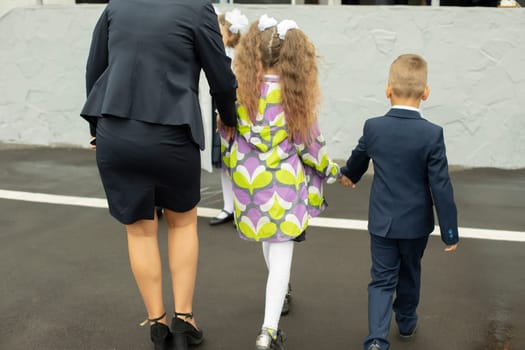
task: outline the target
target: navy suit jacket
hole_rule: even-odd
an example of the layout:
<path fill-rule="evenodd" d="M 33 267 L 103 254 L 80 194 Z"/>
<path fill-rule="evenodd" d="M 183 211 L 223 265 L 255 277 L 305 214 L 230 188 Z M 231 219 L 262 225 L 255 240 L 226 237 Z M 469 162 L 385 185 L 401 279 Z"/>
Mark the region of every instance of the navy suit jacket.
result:
<path fill-rule="evenodd" d="M 226 56 L 215 12 L 209 0 L 111 0 L 103 12 L 95 27 L 87 64 L 86 77 L 87 100 L 80 115 L 91 123 L 91 134 L 95 136 L 96 123 L 99 117 L 107 115 L 166 125 L 189 125 L 194 140 L 203 150 L 204 146 L 204 134 L 198 97 L 198 86 L 201 67 L 205 73 L 213 96 L 224 124 L 231 126 L 236 125 L 235 99 L 237 83 L 231 68 L 231 60 Z"/>
<path fill-rule="evenodd" d="M 411 239 L 424 237 L 434 230 L 434 218 L 433 205 L 435 205 L 441 231 L 441 238 L 448 246 L 458 242 L 457 208 L 454 201 L 452 184 L 450 180 L 442 128 L 422 118 L 418 111 L 398 108 L 393 108 L 385 116 L 370 119 L 365 122 L 363 134 L 345 166 L 341 169 L 342 173 L 357 184 L 368 167 L 371 158 L 373 162 L 374 174 L 370 196 L 368 228 L 371 234 L 389 238 L 402 239 Z"/>

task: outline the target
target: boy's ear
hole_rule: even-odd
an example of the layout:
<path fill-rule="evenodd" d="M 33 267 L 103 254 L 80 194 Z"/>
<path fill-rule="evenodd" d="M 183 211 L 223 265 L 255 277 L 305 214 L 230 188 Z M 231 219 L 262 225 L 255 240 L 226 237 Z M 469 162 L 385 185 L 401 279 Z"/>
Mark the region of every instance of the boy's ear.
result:
<path fill-rule="evenodd" d="M 392 96 L 392 89 L 391 85 L 387 83 L 385 90 L 386 96 L 389 100 Z"/>
<path fill-rule="evenodd" d="M 430 87 L 427 85 L 425 88 L 425 89 L 421 97 L 421 100 L 426 101 L 430 93 Z"/>

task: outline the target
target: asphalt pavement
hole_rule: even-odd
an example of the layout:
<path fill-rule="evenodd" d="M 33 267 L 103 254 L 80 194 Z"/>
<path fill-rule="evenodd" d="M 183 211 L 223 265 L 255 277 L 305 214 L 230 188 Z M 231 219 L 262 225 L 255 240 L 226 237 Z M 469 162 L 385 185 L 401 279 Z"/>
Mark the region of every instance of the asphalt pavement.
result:
<path fill-rule="evenodd" d="M 145 317 L 145 311 L 129 268 L 124 227 L 109 216 L 107 209 L 7 199 L 0 197 L 0 350 L 45 349 L 133 350 L 151 349 L 148 327 L 140 328 L 139 324 Z M 457 253 L 445 254 L 439 237 L 432 236 L 423 261 L 422 297 L 419 312 L 419 330 L 413 342 L 405 343 L 396 338 L 395 323 L 391 329 L 392 350 L 525 350 L 525 242 L 519 240 L 462 238 Z M 281 326 L 288 335 L 287 350 L 360 350 L 362 341 L 367 333 L 367 288 L 370 265 L 369 240 L 367 231 L 316 226 L 308 228 L 307 241 L 296 246 L 292 271 L 293 300 L 291 313 L 282 319 Z M 194 312 L 205 333 L 206 340 L 199 348 L 203 350 L 245 350 L 254 348 L 254 341 L 262 322 L 266 273 L 260 245 L 239 240 L 232 224 L 210 227 L 207 217 L 199 217 L 199 230 L 201 249 Z M 16 148 L 2 146 L 0 150 L 0 190 L 16 191 L 96 198 L 105 198 L 95 164 L 94 152 L 78 149 L 52 148 Z M 460 227 L 495 231 L 515 231 L 525 236 L 525 170 L 461 169 L 451 173 L 458 208 Z M 371 178 L 366 175 L 356 190 L 345 189 L 336 184 L 327 186 L 326 195 L 329 205 L 322 217 L 345 219 L 366 220 Z M 222 203 L 219 173 L 202 172 L 200 207 L 220 209 Z M 170 283 L 167 278 L 164 284 L 166 308 L 172 309 Z M 162 255 L 166 258 L 166 226 L 161 222 Z"/>

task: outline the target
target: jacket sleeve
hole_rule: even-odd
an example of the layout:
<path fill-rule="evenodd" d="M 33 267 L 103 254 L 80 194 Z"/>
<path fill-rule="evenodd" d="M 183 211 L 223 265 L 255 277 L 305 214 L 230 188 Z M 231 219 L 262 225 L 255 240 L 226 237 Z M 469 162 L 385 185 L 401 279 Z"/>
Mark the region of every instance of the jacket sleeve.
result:
<path fill-rule="evenodd" d="M 341 168 L 341 173 L 350 179 L 353 183 L 357 183 L 368 169 L 370 158 L 367 152 L 367 145 L 366 141 L 367 127 L 368 123 L 366 121 L 363 130 L 363 134 L 360 138 L 357 145 L 352 152 L 350 157 L 347 161 L 345 166 Z"/>
<path fill-rule="evenodd" d="M 313 170 L 315 174 L 328 183 L 334 183 L 340 176 L 340 170 L 338 164 L 329 158 L 325 140 L 323 136 L 320 132 L 318 126 L 316 126 L 316 136 L 311 143 L 307 145 L 303 144 L 296 144 L 295 147 L 303 164 Z"/>
<path fill-rule="evenodd" d="M 454 201 L 453 190 L 448 171 L 448 164 L 445 147 L 443 133 L 441 128 L 438 138 L 434 143 L 430 152 L 428 162 L 428 178 L 438 218 L 441 234 L 442 241 L 448 245 L 456 244 L 459 240 L 458 232 L 457 213 L 457 209 Z"/>
<path fill-rule="evenodd" d="M 86 66 L 86 92 L 88 97 L 96 82 L 108 66 L 108 25 L 107 6 L 101 15 L 95 27 L 92 37 L 91 45 Z M 97 118 L 90 118 L 89 122 L 90 124 L 90 132 L 92 136 L 96 136 L 96 130 Z"/>
<path fill-rule="evenodd" d="M 236 79 L 231 69 L 231 60 L 227 57 L 220 32 L 217 17 L 211 3 L 207 2 L 205 6 L 203 6 L 200 17 L 200 23 L 197 25 L 195 33 L 195 41 L 196 51 L 210 86 L 210 94 L 213 96 L 222 121 L 226 126 L 235 126 L 237 121 L 235 105 L 237 84 Z"/>

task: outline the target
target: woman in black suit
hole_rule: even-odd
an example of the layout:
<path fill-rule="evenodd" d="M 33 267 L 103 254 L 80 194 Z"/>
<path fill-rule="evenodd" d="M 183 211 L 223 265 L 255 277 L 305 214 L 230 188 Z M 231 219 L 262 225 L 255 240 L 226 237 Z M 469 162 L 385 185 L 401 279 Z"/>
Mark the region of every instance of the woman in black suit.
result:
<path fill-rule="evenodd" d="M 225 52 L 215 12 L 209 0 L 111 0 L 104 10 L 94 30 L 86 71 L 87 100 L 80 115 L 89 121 L 93 144 L 96 142 L 97 164 L 107 197 L 111 215 L 126 226 L 131 267 L 146 308 L 151 329 L 151 337 L 156 349 L 167 349 L 173 338 L 195 344 L 202 342 L 202 333 L 193 319 L 192 307 L 198 256 L 197 215 L 196 206 L 200 198 L 200 149 L 204 149 L 204 135 L 198 100 L 198 85 L 200 70 L 204 70 L 223 123 L 232 127 L 236 124 L 235 103 L 236 81 L 230 67 L 231 63 Z M 158 240 L 158 220 L 155 210 L 156 205 L 163 208 L 168 228 L 168 250 L 175 305 L 170 331 L 162 297 L 162 276 Z"/>

